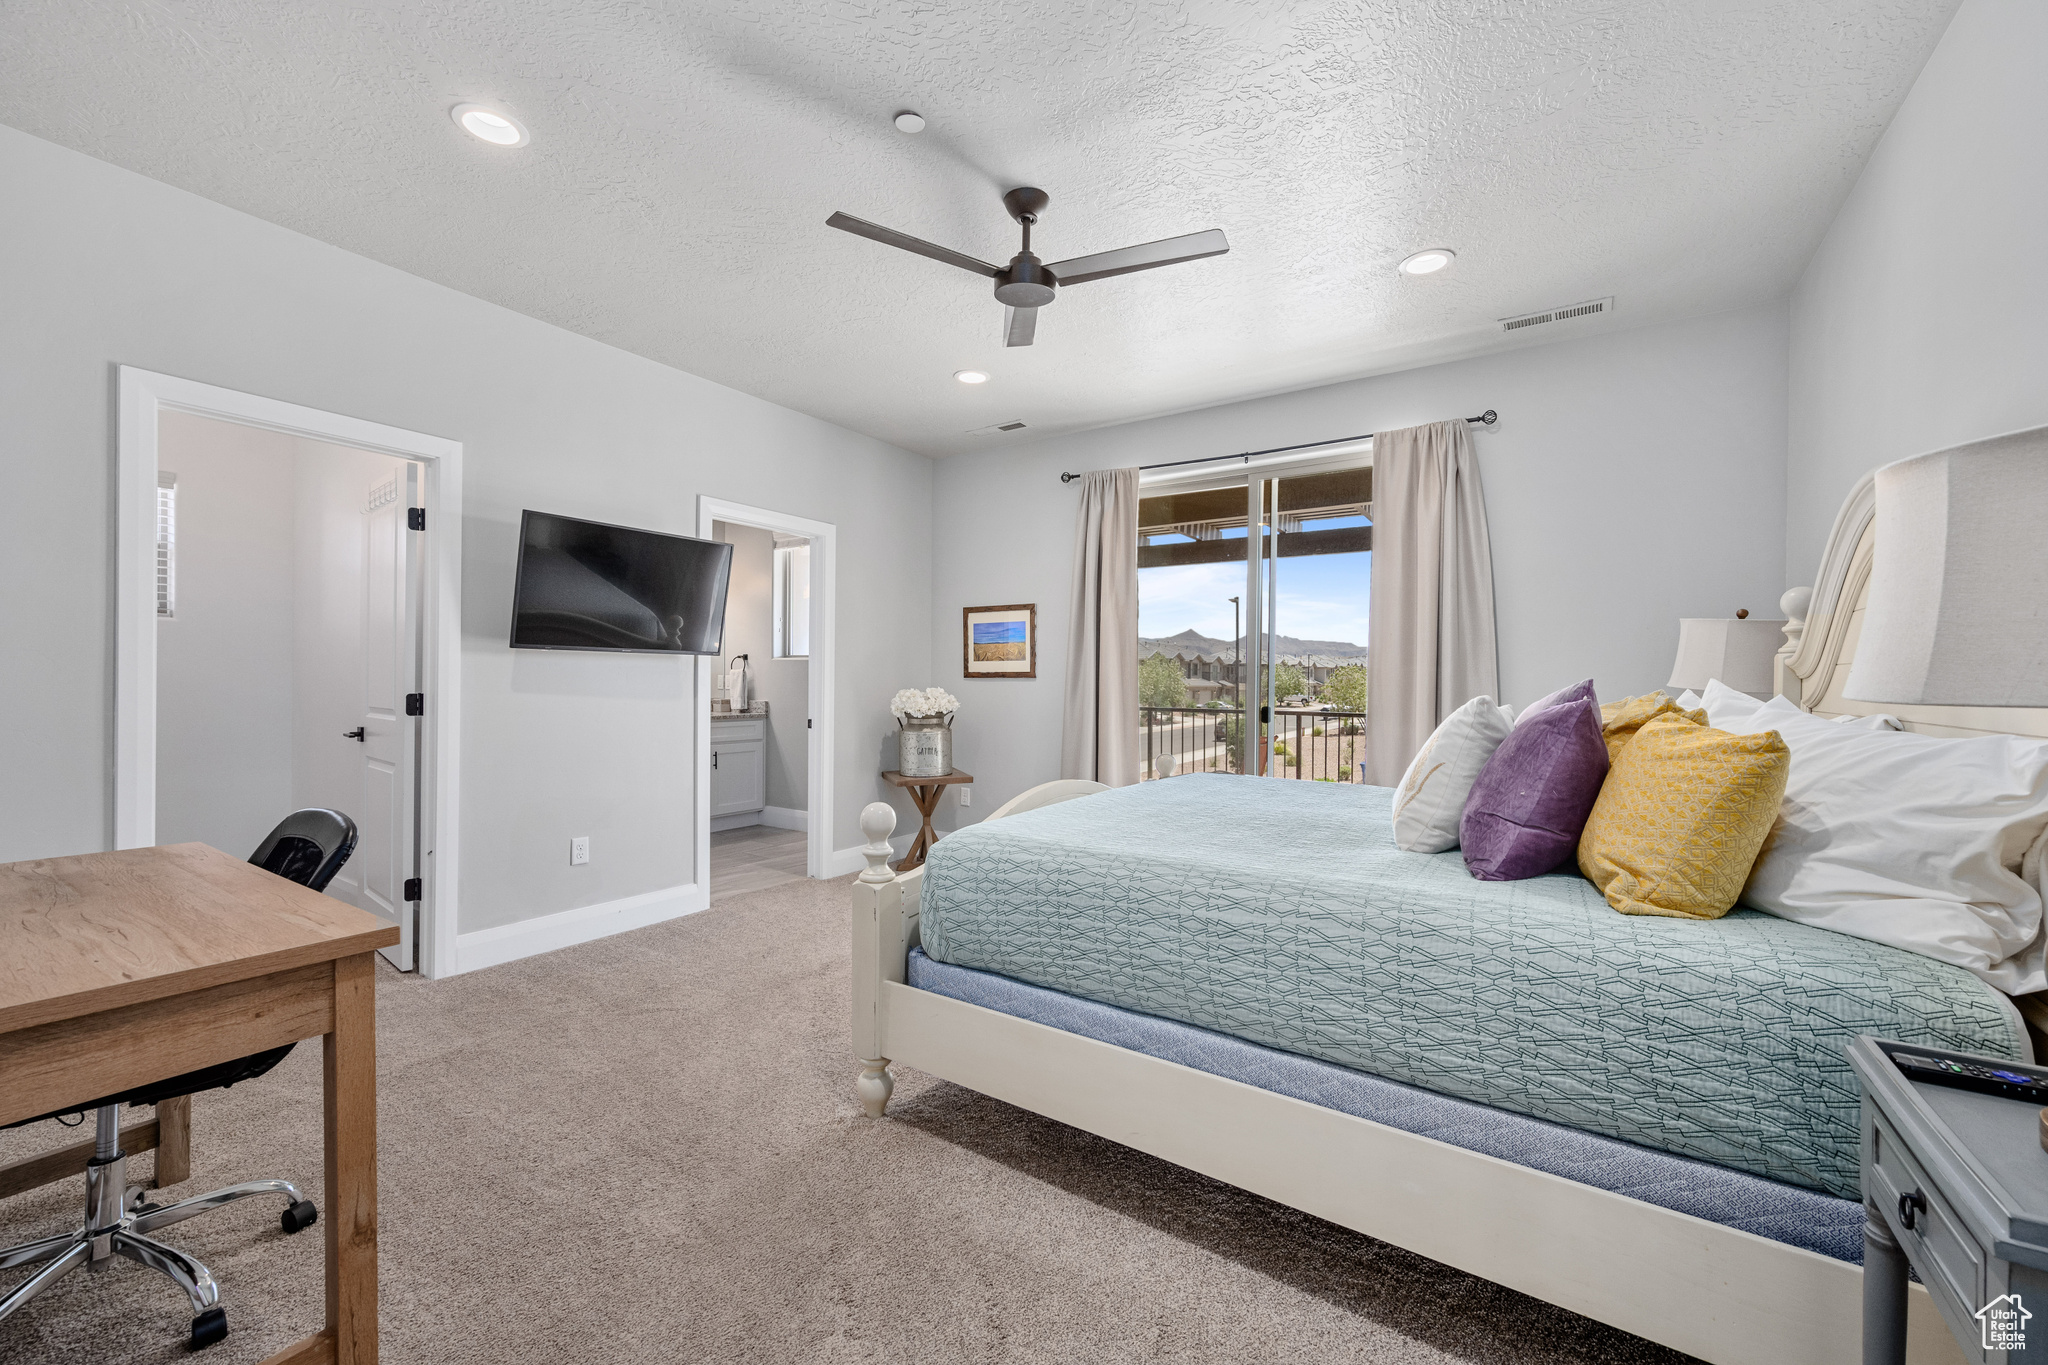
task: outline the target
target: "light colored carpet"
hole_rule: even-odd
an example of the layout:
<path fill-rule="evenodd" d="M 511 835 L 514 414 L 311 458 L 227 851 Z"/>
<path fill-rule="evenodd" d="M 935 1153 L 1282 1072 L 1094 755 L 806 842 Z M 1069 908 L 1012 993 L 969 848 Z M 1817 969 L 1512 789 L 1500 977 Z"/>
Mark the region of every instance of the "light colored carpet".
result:
<path fill-rule="evenodd" d="M 848 1047 L 847 882 L 793 884 L 730 899 L 695 917 L 441 982 L 380 975 L 383 1360 L 409 1365 L 593 1362 L 1096 1361 L 1335 1362 L 1677 1362 L 1681 1357 L 1562 1311 L 932 1078 L 904 1074 L 887 1121 L 859 1114 Z M 322 1295 L 318 1232 L 284 1238 L 267 1199 L 182 1224 L 164 1235 L 208 1262 L 222 1282 L 232 1335 L 202 1357 L 210 1365 L 253 1363 L 317 1325 Z M 123 1262 L 100 1274 L 76 1273 L 0 1327 L 0 1357 L 10 1364 L 185 1361 L 189 1309 L 168 1281 Z M 319 1186 L 319 1047 L 304 1044 L 269 1077 L 195 1100 L 194 1177 L 174 1194 L 271 1175 Z M 0 1204 L 0 1246 L 68 1226 L 82 1209 L 82 1179 Z M 13 1159 L 70 1137 L 44 1127 L 0 1135 L 0 1158 Z"/>

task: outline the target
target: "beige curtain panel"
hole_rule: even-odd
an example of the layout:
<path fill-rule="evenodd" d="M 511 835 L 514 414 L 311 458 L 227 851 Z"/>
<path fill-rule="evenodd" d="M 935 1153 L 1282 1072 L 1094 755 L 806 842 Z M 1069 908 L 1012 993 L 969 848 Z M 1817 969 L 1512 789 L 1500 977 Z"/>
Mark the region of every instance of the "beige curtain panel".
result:
<path fill-rule="evenodd" d="M 1061 777 L 1094 780 L 1112 786 L 1130 785 L 1139 779 L 1138 688 L 1138 548 L 1139 470 L 1132 468 L 1083 474 L 1077 525 L 1065 696 Z"/>
<path fill-rule="evenodd" d="M 1489 538 L 1476 455 L 1467 423 L 1454 420 L 1374 435 L 1373 448 L 1373 559 L 1370 585 L 1368 747 L 1363 777 L 1366 783 L 1392 787 L 1440 721 L 1474 695 L 1498 695 L 1498 662 Z"/>

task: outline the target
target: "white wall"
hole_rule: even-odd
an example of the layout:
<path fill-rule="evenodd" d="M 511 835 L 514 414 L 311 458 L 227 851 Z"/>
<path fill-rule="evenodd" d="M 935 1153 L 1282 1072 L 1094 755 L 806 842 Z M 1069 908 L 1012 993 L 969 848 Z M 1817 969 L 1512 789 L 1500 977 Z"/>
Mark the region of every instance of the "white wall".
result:
<path fill-rule="evenodd" d="M 284 815 L 294 808 L 294 440 L 276 433 L 167 412 L 160 427 L 160 467 L 177 475 L 175 616 L 158 620 L 157 840 L 162 843 L 203 842 L 246 858 Z"/>
<path fill-rule="evenodd" d="M 1792 583 L 1812 583 L 1835 512 L 1858 477 L 1880 464 L 1990 435 L 2048 424 L 2048 252 L 2042 248 L 2048 208 L 2048 7 L 2037 0 L 1966 0 L 1878 145 L 1792 295 L 1786 566 Z"/>
<path fill-rule="evenodd" d="M 735 547 L 725 622 L 725 659 L 747 653 L 751 695 L 769 704 L 766 759 L 766 804 L 799 811 L 808 808 L 808 659 L 774 657 L 774 533 L 764 529 L 720 521 L 714 523 L 715 537 Z"/>
<path fill-rule="evenodd" d="M 525 506 L 689 535 L 699 493 L 778 508 L 840 526 L 837 848 L 858 845 L 858 810 L 883 792 L 874 760 L 891 725 L 885 703 L 904 675 L 928 671 L 930 462 L 899 449 L 513 313 L 10 129 L 0 129 L 0 298 L 0 569 L 12 620 L 0 637 L 0 681 L 13 723 L 0 732 L 0 860 L 107 848 L 111 842 L 111 499 L 113 367 L 124 363 L 465 442 L 461 928 L 469 931 L 701 881 L 691 842 L 694 762 L 689 662 L 660 657 L 510 652 L 507 642 L 518 514 Z M 570 835 L 592 836 L 592 863 L 569 866 Z"/>
<path fill-rule="evenodd" d="M 1654 689 L 1669 677 L 1680 616 L 1773 615 L 1783 580 L 1786 323 L 1783 305 L 1775 305 L 1500 354 L 1131 424 L 940 462 L 934 507 L 931 678 L 961 696 L 955 760 L 977 778 L 972 818 L 1034 784 L 1057 777 L 1077 485 L 1062 485 L 1058 474 L 1336 438 L 1497 409 L 1499 425 L 1475 431 L 1492 535 L 1503 694 L 1518 705 L 1589 674 L 1608 698 Z M 1038 677 L 1030 681 L 961 679 L 959 630 L 963 606 L 1036 601 L 1041 632 Z M 948 827 L 962 817 L 950 796 L 940 809 Z"/>

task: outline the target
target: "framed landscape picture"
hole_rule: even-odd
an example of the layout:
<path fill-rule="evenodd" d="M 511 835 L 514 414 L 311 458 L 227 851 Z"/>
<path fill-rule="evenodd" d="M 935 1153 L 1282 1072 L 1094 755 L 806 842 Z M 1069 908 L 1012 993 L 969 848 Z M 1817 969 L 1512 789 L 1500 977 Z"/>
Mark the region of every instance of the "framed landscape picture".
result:
<path fill-rule="evenodd" d="M 1036 678 L 1035 604 L 963 608 L 963 675 L 968 678 Z"/>

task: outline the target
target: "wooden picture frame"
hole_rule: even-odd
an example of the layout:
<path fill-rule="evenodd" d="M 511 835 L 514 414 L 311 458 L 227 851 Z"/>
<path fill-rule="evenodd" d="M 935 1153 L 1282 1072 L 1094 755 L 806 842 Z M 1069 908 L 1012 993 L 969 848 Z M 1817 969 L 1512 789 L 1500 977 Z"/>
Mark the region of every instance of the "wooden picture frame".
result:
<path fill-rule="evenodd" d="M 1036 677 L 1037 640 L 1035 603 L 963 608 L 963 677 L 970 679 L 1031 679 Z M 977 626 L 984 638 L 977 642 Z M 1015 638 L 1020 625 L 1022 639 Z"/>

